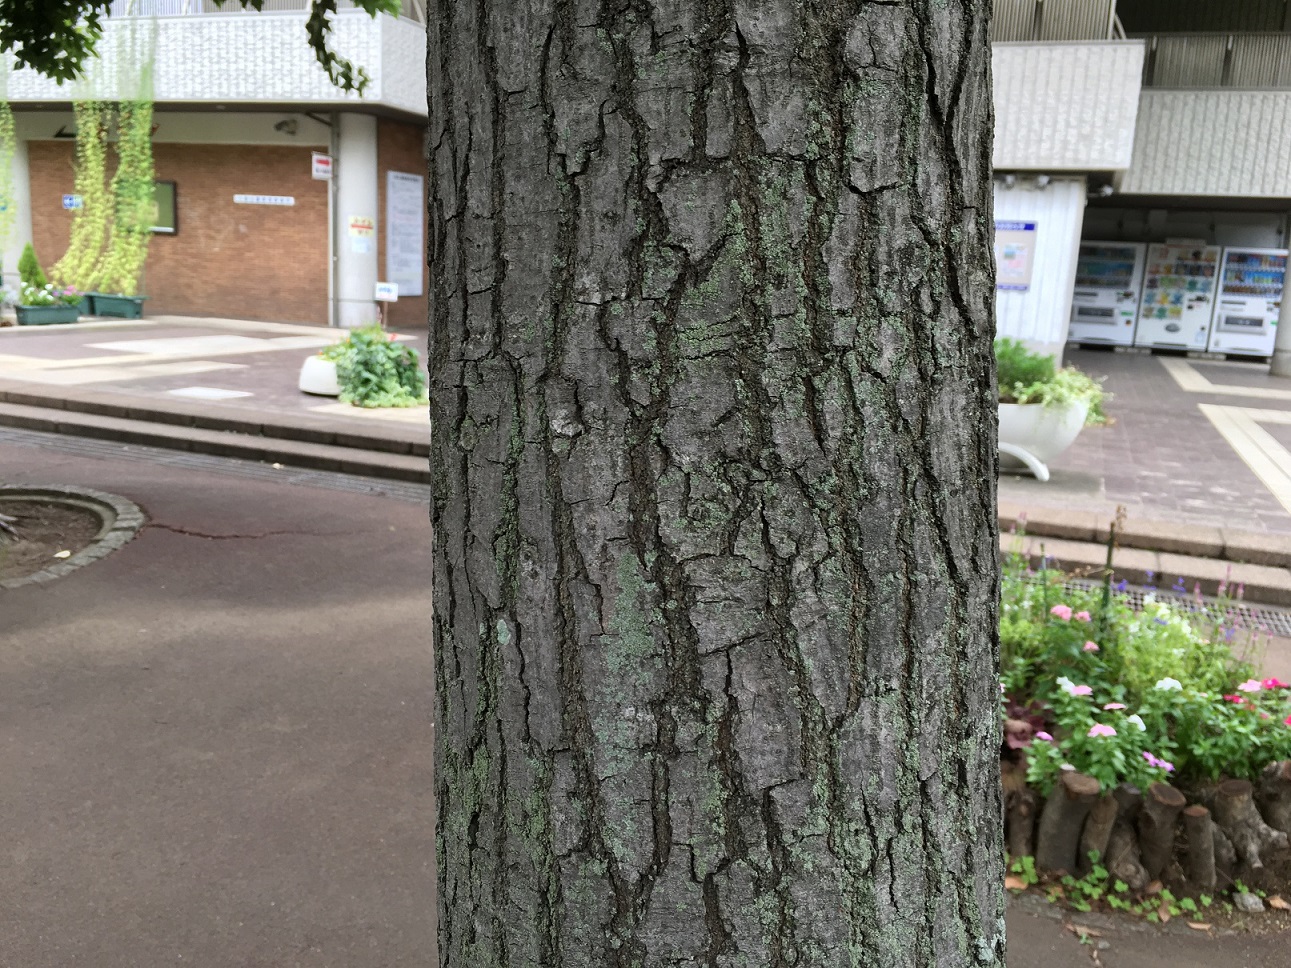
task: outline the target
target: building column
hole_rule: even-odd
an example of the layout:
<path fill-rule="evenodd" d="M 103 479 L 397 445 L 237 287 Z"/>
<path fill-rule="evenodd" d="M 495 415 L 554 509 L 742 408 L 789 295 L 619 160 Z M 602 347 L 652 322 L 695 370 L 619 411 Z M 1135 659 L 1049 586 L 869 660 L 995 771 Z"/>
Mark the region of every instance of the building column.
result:
<path fill-rule="evenodd" d="M 377 243 L 378 205 L 377 122 L 375 116 L 343 112 L 338 116 L 339 134 L 334 176 L 336 180 L 335 233 L 335 294 L 337 309 L 334 317 L 342 328 L 352 328 L 376 322 L 380 316 L 373 292 L 378 276 Z"/>
<path fill-rule="evenodd" d="M 19 139 L 15 141 L 11 170 L 13 196 L 10 200 L 16 211 L 8 238 L 3 241 L 3 283 L 16 292 L 21 284 L 17 266 L 24 247 L 33 240 L 28 145 L 27 141 Z"/>
<path fill-rule="evenodd" d="M 1272 375 L 1291 378 L 1291 309 L 1288 308 L 1291 303 L 1291 286 L 1284 289 L 1280 305 L 1276 337 L 1270 371 Z"/>

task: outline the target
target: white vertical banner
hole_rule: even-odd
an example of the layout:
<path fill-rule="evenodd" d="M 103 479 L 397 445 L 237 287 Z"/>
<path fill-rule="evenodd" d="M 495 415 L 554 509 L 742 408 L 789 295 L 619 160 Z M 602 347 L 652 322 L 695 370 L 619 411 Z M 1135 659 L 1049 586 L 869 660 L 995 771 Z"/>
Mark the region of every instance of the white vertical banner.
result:
<path fill-rule="evenodd" d="M 386 280 L 397 284 L 400 296 L 424 296 L 423 286 L 425 241 L 424 176 L 392 171 L 387 172 L 386 200 Z"/>

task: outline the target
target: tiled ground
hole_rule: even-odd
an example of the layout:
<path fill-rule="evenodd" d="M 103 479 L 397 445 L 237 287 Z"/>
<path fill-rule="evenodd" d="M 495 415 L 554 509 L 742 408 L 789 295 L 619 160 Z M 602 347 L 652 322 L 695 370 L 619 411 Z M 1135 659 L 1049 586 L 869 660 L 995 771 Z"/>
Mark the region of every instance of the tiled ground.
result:
<path fill-rule="evenodd" d="M 1115 396 L 1107 408 L 1112 425 L 1084 430 L 1073 447 L 1051 465 L 1052 479 L 1044 484 L 1016 474 L 1001 477 L 1001 498 L 1026 504 L 1114 511 L 1115 504 L 1124 503 L 1131 514 L 1147 518 L 1225 525 L 1253 530 L 1291 533 L 1291 425 L 1247 420 L 1266 410 L 1284 413 L 1291 422 L 1291 381 L 1269 376 L 1267 366 L 1243 363 L 1200 361 L 1140 354 L 1086 350 L 1068 352 L 1065 360 L 1096 377 L 1106 377 L 1105 385 Z M 1220 415 L 1239 426 L 1253 425 L 1267 434 L 1273 446 L 1233 445 L 1201 408 L 1201 404 L 1223 408 Z M 1269 481 L 1257 474 L 1251 462 L 1260 465 Z M 1183 389 L 1180 380 L 1198 389 Z"/>
<path fill-rule="evenodd" d="M 406 412 L 370 411 L 336 405 L 333 399 L 304 394 L 296 387 L 300 366 L 307 356 L 341 336 L 340 331 L 317 327 L 235 321 L 160 319 L 126 325 L 41 328 L 40 332 L 0 328 L 0 380 L 40 387 L 68 387 L 163 401 L 168 398 L 192 401 L 205 393 L 209 406 L 220 410 L 296 413 L 312 411 L 345 420 L 408 422 L 414 418 Z M 425 332 L 408 337 L 408 343 L 424 353 Z M 170 391 L 198 388 L 198 392 L 175 397 Z M 206 391 L 233 391 L 240 395 L 224 396 Z"/>

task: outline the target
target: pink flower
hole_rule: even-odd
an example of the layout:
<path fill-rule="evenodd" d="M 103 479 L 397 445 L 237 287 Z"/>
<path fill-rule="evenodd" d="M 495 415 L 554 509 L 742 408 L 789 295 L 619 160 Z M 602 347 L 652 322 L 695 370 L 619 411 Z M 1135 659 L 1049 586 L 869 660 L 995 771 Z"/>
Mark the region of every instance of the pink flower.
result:
<path fill-rule="evenodd" d="M 1285 683 L 1276 678 L 1268 678 L 1261 681 L 1262 688 L 1268 690 L 1283 688 L 1288 688 L 1288 684 Z"/>
<path fill-rule="evenodd" d="M 1087 735 L 1090 737 L 1110 737 L 1116 735 L 1116 731 L 1110 726 L 1096 723 L 1089 730 Z"/>
<path fill-rule="evenodd" d="M 1167 761 L 1159 760 L 1157 765 L 1166 772 L 1169 773 L 1173 772 L 1175 768 L 1173 764 Z"/>
<path fill-rule="evenodd" d="M 1096 652 L 1100 651 L 1099 645 L 1092 641 L 1086 641 L 1083 647 L 1083 651 L 1088 652 Z"/>
<path fill-rule="evenodd" d="M 1154 755 L 1147 751 L 1143 751 L 1142 756 L 1151 766 L 1156 767 L 1160 765 L 1161 761 L 1157 759 Z"/>
<path fill-rule="evenodd" d="M 1052 735 L 1044 731 L 1037 731 L 1035 734 L 1035 739 L 1049 742 L 1053 740 Z M 1287 718 L 1291 719 L 1291 717 Z"/>
<path fill-rule="evenodd" d="M 1236 687 L 1238 691 L 1245 692 L 1256 692 L 1261 691 L 1262 687 L 1260 680 L 1250 679 L 1240 684 Z"/>
<path fill-rule="evenodd" d="M 1127 708 L 1125 704 L 1117 702 L 1106 703 L 1102 708 L 1105 710 L 1122 710 Z"/>
<path fill-rule="evenodd" d="M 1086 685 L 1075 685 L 1070 692 L 1071 695 L 1076 696 L 1084 696 L 1091 695 L 1093 691 L 1091 686 Z"/>
<path fill-rule="evenodd" d="M 1091 614 L 1087 611 L 1083 610 L 1074 614 L 1074 618 L 1080 621 L 1087 622 L 1091 622 Z"/>
<path fill-rule="evenodd" d="M 1284 721 L 1284 725 L 1291 726 L 1291 715 L 1289 715 Z"/>
<path fill-rule="evenodd" d="M 1242 704 L 1246 701 L 1243 697 L 1233 694 L 1223 696 L 1224 699 L 1236 704 Z"/>
<path fill-rule="evenodd" d="M 1063 621 L 1069 621 L 1072 617 L 1073 611 L 1069 606 L 1062 604 L 1053 606 L 1050 610 L 1051 614 Z"/>

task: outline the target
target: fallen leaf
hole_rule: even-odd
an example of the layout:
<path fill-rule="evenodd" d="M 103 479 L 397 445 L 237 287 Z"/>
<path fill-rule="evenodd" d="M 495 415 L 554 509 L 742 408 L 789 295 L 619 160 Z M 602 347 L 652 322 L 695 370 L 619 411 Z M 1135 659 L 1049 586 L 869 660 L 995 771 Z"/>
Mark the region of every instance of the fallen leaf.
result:
<path fill-rule="evenodd" d="M 67 558 L 71 556 L 70 550 L 62 550 L 55 553 L 52 557 L 59 558 Z"/>
<path fill-rule="evenodd" d="M 1212 926 L 1211 924 L 1202 922 L 1187 922 L 1189 928 L 1197 930 L 1207 931 L 1211 930 Z"/>
<path fill-rule="evenodd" d="M 1291 910 L 1291 905 L 1279 895 L 1274 895 L 1267 898 L 1266 902 L 1270 908 L 1281 910 Z"/>
<path fill-rule="evenodd" d="M 1026 889 L 1027 885 L 1026 881 L 1020 877 L 1015 875 L 1007 875 L 1004 880 L 1004 887 L 1009 890 L 1021 891 Z"/>
<path fill-rule="evenodd" d="M 1162 901 L 1157 912 L 1163 924 L 1169 922 L 1171 916 L 1167 902 Z"/>
<path fill-rule="evenodd" d="M 1160 893 L 1163 888 L 1163 883 L 1159 880 L 1153 880 L 1147 887 L 1145 893 L 1150 895 Z"/>
<path fill-rule="evenodd" d="M 1083 925 L 1071 923 L 1067 923 L 1063 926 L 1068 930 L 1079 935 L 1099 938 L 1102 937 L 1101 932 Z"/>

